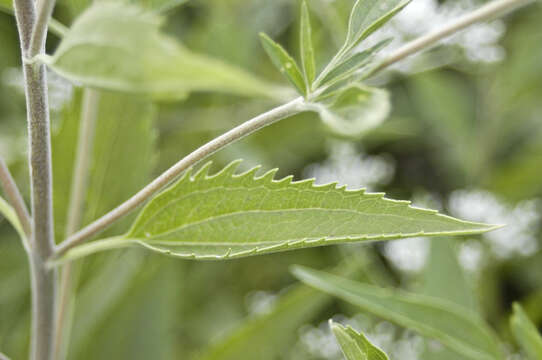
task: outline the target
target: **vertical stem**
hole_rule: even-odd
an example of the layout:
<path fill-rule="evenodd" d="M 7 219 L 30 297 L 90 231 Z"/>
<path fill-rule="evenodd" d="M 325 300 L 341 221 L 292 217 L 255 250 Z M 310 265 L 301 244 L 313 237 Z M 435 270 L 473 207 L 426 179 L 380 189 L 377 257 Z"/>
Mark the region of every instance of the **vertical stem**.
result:
<path fill-rule="evenodd" d="M 56 269 L 47 269 L 45 262 L 51 256 L 54 250 L 52 199 L 52 182 L 50 128 L 46 74 L 44 65 L 30 65 L 27 60 L 37 54 L 29 50 L 33 37 L 39 40 L 40 45 L 36 52 L 43 51 L 47 26 L 47 22 L 37 27 L 37 19 L 46 18 L 50 15 L 50 10 L 44 15 L 44 8 L 37 14 L 32 0 L 14 0 L 14 7 L 20 36 L 25 88 L 29 138 L 29 147 L 32 213 L 34 221 L 32 225 L 31 250 L 29 257 L 30 265 L 32 299 L 31 360 L 52 360 L 52 351 L 56 305 Z M 47 10 L 53 7 L 54 2 L 47 6 Z"/>
<path fill-rule="evenodd" d="M 53 226 L 51 152 L 48 103 L 45 66 L 41 65 L 36 66 L 25 64 L 24 69 L 27 104 L 27 110 L 30 145 L 30 167 L 33 226 L 31 242 L 32 250 L 31 254 L 32 312 L 32 349 L 31 358 L 35 360 L 40 359 L 52 359 L 52 345 L 54 329 L 56 282 L 56 270 L 46 268 L 45 263 L 47 258 L 53 253 L 54 245 Z"/>
<path fill-rule="evenodd" d="M 87 194 L 88 172 L 90 165 L 99 99 L 99 94 L 96 90 L 85 89 L 83 99 L 76 154 L 75 159 L 67 218 L 66 231 L 66 237 L 76 232 L 82 222 L 84 202 Z M 80 265 L 75 263 L 68 263 L 62 270 L 61 274 L 56 324 L 54 355 L 54 360 L 63 360 L 67 357 L 70 330 L 72 322 L 75 303 L 75 288 L 78 278 Z"/>

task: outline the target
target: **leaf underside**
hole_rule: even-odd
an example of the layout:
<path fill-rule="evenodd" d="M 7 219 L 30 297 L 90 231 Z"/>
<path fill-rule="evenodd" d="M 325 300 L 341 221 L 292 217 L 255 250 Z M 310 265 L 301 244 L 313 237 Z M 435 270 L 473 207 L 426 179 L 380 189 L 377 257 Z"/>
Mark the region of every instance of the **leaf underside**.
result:
<path fill-rule="evenodd" d="M 235 161 L 216 174 L 208 176 L 210 162 L 194 175 L 190 170 L 175 184 L 151 200 L 142 211 L 130 231 L 122 236 L 89 243 L 72 249 L 67 257 L 78 257 L 101 250 L 138 244 L 159 252 L 184 258 L 216 260 L 234 258 L 324 245 L 353 242 L 384 240 L 417 236 L 474 234 L 491 230 L 494 226 L 463 221 L 439 214 L 435 211 L 411 207 L 409 202 L 385 199 L 383 193 L 367 193 L 363 190 L 349 191 L 344 188 L 337 188 L 336 183 L 320 186 L 313 185 L 313 179 L 293 182 L 290 176 L 277 181 L 272 178 L 278 169 L 272 170 L 261 176 L 255 177 L 258 167 L 241 174 L 234 174 L 241 161 Z"/>

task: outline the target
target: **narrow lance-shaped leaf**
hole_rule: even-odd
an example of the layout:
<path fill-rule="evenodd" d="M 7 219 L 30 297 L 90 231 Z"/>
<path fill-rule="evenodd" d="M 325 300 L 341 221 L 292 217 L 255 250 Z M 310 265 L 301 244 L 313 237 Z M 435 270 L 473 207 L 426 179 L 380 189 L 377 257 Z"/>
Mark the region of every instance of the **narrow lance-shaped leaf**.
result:
<path fill-rule="evenodd" d="M 43 55 L 37 57 L 62 76 L 76 83 L 91 87 L 135 93 L 149 94 L 158 99 L 174 99 L 183 98 L 190 91 L 216 91 L 251 96 L 277 96 L 276 88 L 235 67 L 203 55 L 197 54 L 183 47 L 177 42 L 159 31 L 163 18 L 152 12 L 145 11 L 138 7 L 120 2 L 95 2 L 76 20 L 52 56 Z"/>
<path fill-rule="evenodd" d="M 536 326 L 531 321 L 519 303 L 513 303 L 513 314 L 510 319 L 510 326 L 515 339 L 528 356 L 529 359 L 536 360 L 542 359 L 542 338 Z"/>
<path fill-rule="evenodd" d="M 381 288 L 335 276 L 327 273 L 301 267 L 294 267 L 293 272 L 296 277 L 307 284 L 327 293 L 331 294 L 360 307 L 362 309 L 375 315 L 416 331 L 427 337 L 435 338 L 465 359 L 478 360 L 488 360 L 503 359 L 499 349 L 500 345 L 495 335 L 483 320 L 474 312 L 442 299 L 404 292 Z"/>
<path fill-rule="evenodd" d="M 175 184 L 157 196 L 145 206 L 130 231 L 122 236 L 89 243 L 75 248 L 66 254 L 68 258 L 78 257 L 101 250 L 138 244 L 155 251 L 179 257 L 197 259 L 227 259 L 332 244 L 393 239 L 415 236 L 454 235 L 479 233 L 494 229 L 495 226 L 463 221 L 439 214 L 435 211 L 411 207 L 407 201 L 395 201 L 384 198 L 382 193 L 367 193 L 363 190 L 349 191 L 332 184 L 314 187 L 313 179 L 295 182 L 289 177 L 279 180 L 273 180 L 276 169 L 256 178 L 257 167 L 242 174 L 234 174 L 241 161 L 235 161 L 215 175 L 208 176 L 209 163 L 194 175 L 189 171 Z"/>
<path fill-rule="evenodd" d="M 296 62 L 281 45 L 275 42 L 264 33 L 260 33 L 260 38 L 264 49 L 270 58 L 275 67 L 293 84 L 301 95 L 306 95 L 306 90 L 305 83 L 301 72 Z"/>
<path fill-rule="evenodd" d="M 300 43 L 301 49 L 301 60 L 306 81 L 306 86 L 310 89 L 311 86 L 315 77 L 315 67 L 314 50 L 312 40 L 312 31 L 311 27 L 308 7 L 306 1 L 304 0 L 301 7 Z"/>
<path fill-rule="evenodd" d="M 330 320 L 329 324 L 331 329 L 341 348 L 346 360 L 389 360 L 386 354 L 380 349 L 374 345 L 361 333 L 356 332 L 353 328 L 349 326 L 345 327 Z"/>
<path fill-rule="evenodd" d="M 347 36 L 343 50 L 345 53 L 352 49 L 364 39 L 382 26 L 398 12 L 404 8 L 411 0 L 357 0 L 352 9 L 350 16 Z"/>

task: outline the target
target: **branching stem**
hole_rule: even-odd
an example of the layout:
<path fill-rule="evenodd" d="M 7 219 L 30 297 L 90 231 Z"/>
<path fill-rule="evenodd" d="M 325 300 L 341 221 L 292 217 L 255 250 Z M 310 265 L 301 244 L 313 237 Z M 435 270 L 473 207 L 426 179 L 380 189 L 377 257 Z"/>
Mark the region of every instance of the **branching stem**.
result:
<path fill-rule="evenodd" d="M 26 205 L 20 192 L 4 160 L 0 156 L 0 183 L 3 189 L 9 202 L 13 207 L 15 211 L 22 226 L 24 232 L 27 238 L 30 238 L 31 232 L 32 222 L 27 209 Z"/>
<path fill-rule="evenodd" d="M 308 109 L 300 98 L 269 111 L 233 129 L 199 148 L 181 160 L 128 200 L 105 215 L 71 236 L 57 247 L 55 254 L 55 259 L 70 249 L 103 230 L 116 221 L 129 213 L 166 185 L 182 172 L 191 166 L 222 148 L 263 127 L 284 118 Z M 440 40 L 457 32 L 477 22 L 488 20 L 522 5 L 529 3 L 534 0 L 495 0 L 464 16 L 436 31 L 423 36 L 407 44 L 382 61 L 378 66 L 374 68 L 368 76 L 373 74 L 410 55 L 433 45 Z"/>
<path fill-rule="evenodd" d="M 409 56 L 434 45 L 441 40 L 454 34 L 476 23 L 490 20 L 521 6 L 534 1 L 535 0 L 495 0 L 484 5 L 479 8 L 432 32 L 422 36 L 406 44 L 385 58 L 378 66 L 374 68 L 368 76 L 372 75 Z"/>
<path fill-rule="evenodd" d="M 125 202 L 78 232 L 71 236 L 57 247 L 56 256 L 60 256 L 70 249 L 103 230 L 119 219 L 128 214 L 169 183 L 185 170 L 219 150 L 232 143 L 250 134 L 284 118 L 294 115 L 304 110 L 302 97 L 296 99 L 260 115 L 236 127 L 197 149 L 182 159 Z"/>

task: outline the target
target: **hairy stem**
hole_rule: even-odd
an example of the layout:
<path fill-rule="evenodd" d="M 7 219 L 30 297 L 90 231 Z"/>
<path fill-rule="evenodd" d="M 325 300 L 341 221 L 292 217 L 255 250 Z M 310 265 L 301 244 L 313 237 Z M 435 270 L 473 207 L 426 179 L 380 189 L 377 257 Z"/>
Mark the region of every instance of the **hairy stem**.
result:
<path fill-rule="evenodd" d="M 378 72 L 403 59 L 422 50 L 433 46 L 441 40 L 454 34 L 478 22 L 487 21 L 495 18 L 518 7 L 532 2 L 535 0 L 495 0 L 484 5 L 468 14 L 463 16 L 435 31 L 422 36 L 406 44 L 381 61 L 367 76 L 373 75 Z"/>
<path fill-rule="evenodd" d="M 304 110 L 302 98 L 298 98 L 281 106 L 275 108 L 252 119 L 240 125 L 218 137 L 194 151 L 182 159 L 125 202 L 70 237 L 58 246 L 55 256 L 60 256 L 70 249 L 103 230 L 124 216 L 128 214 L 169 183 L 185 170 L 219 150 L 232 143 L 250 134 L 284 118 L 294 115 Z"/>
<path fill-rule="evenodd" d="M 92 152 L 97 113 L 100 94 L 96 91 L 91 89 L 85 89 L 83 96 L 80 125 L 71 186 L 70 199 L 67 215 L 66 236 L 75 233 L 80 226 L 83 216 L 83 207 L 87 192 L 88 176 Z M 62 268 L 61 274 L 56 324 L 54 355 L 54 360 L 62 360 L 67 357 L 70 329 L 71 329 L 76 296 L 75 289 L 79 276 L 80 268 L 79 264 L 69 263 Z"/>
<path fill-rule="evenodd" d="M 37 15 L 31 36 L 30 41 L 28 48 L 29 54 L 29 59 L 41 52 L 44 47 L 48 28 L 48 23 L 52 13 L 55 4 L 55 0 L 37 0 Z"/>
<path fill-rule="evenodd" d="M 30 238 L 31 232 L 32 222 L 27 209 L 26 205 L 20 192 L 4 160 L 0 156 L 0 183 L 2 186 L 9 202 L 13 207 L 15 211 L 22 226 L 24 232 L 27 238 Z"/>
<path fill-rule="evenodd" d="M 32 213 L 33 217 L 32 234 L 30 241 L 31 250 L 29 256 L 31 280 L 32 314 L 31 341 L 31 360 L 52 360 L 52 351 L 56 305 L 56 269 L 48 269 L 45 262 L 54 252 L 52 199 L 52 182 L 50 128 L 46 74 L 45 65 L 30 65 L 27 60 L 35 54 L 29 50 L 36 33 L 40 41 L 40 46 L 35 53 L 42 51 L 47 29 L 47 23 L 50 12 L 41 6 L 37 15 L 32 0 L 14 0 L 14 6 L 21 45 L 28 124 Z M 54 3 L 49 5 L 52 9 Z M 37 19 L 46 19 L 42 21 Z"/>

